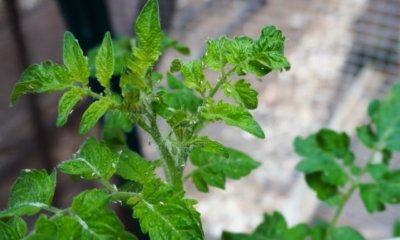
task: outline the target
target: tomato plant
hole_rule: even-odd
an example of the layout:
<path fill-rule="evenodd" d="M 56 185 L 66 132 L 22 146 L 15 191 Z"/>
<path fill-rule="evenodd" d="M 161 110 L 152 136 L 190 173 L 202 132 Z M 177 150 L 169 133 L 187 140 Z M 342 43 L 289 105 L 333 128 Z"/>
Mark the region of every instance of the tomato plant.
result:
<path fill-rule="evenodd" d="M 224 188 L 226 178 L 238 179 L 247 175 L 261 164 L 248 155 L 202 135 L 201 129 L 219 120 L 230 126 L 239 128 L 261 139 L 265 138 L 264 131 L 250 113 L 258 106 L 258 93 L 246 78 L 249 74 L 261 78 L 273 71 L 289 70 L 290 65 L 284 54 L 284 34 L 274 26 L 264 27 L 256 40 L 246 36 L 212 38 L 207 41 L 206 50 L 201 59 L 186 62 L 178 59 L 172 61 L 170 69 L 166 74 L 155 72 L 154 68 L 167 42 L 181 49 L 187 50 L 176 42 L 166 38 L 161 31 L 157 0 L 148 0 L 135 24 L 136 42 L 130 42 L 133 48 L 118 59 L 110 33 L 106 34 L 100 47 L 93 53 L 94 59 L 92 68 L 74 36 L 68 32 L 64 35 L 63 65 L 48 61 L 32 65 L 26 70 L 12 92 L 11 99 L 13 105 L 22 94 L 64 91 L 58 106 L 57 126 L 63 127 L 76 104 L 88 97 L 94 100 L 83 114 L 78 132 L 85 135 L 103 117 L 103 139 L 88 138 L 70 159 L 59 164 L 57 169 L 49 173 L 44 170 L 23 170 L 13 186 L 9 199 L 8 208 L 0 212 L 0 238 L 5 239 L 136 239 L 134 235 L 124 230 L 123 224 L 109 207 L 112 202 L 119 202 L 133 209 L 133 217 L 139 220 L 142 231 L 149 234 L 152 239 L 204 239 L 200 216 L 195 207 L 196 201 L 186 198 L 184 180 L 191 180 L 199 191 L 207 193 L 210 187 Z M 357 129 L 358 137 L 371 151 L 371 156 L 363 167 L 358 164 L 350 147 L 350 139 L 346 134 L 324 129 L 305 138 L 298 138 L 295 142 L 295 150 L 303 159 L 296 168 L 305 174 L 307 183 L 317 194 L 318 198 L 337 208 L 335 215 L 330 223 L 322 222 L 313 226 L 302 224 L 289 228 L 280 213 L 266 214 L 263 223 L 251 234 L 224 233 L 222 239 L 363 239 L 360 233 L 348 227 L 337 227 L 336 223 L 345 204 L 354 192 L 358 190 L 368 212 L 382 211 L 387 204 L 400 202 L 400 171 L 389 168 L 391 153 L 400 150 L 400 87 L 398 83 L 384 100 L 372 102 L 369 109 L 371 123 Z M 86 190 L 73 198 L 71 207 L 60 209 L 51 205 L 56 186 L 56 171 L 73 176 L 100 182 L 104 188 Z M 150 161 L 130 150 L 125 143 L 125 135 L 135 124 L 142 129 L 154 140 L 161 156 L 159 160 Z M 28 233 L 26 221 L 21 217 L 40 214 L 32 231 Z M 94 76 L 103 88 L 102 93 L 94 92 L 88 85 L 90 76 Z M 110 86 L 110 78 L 118 74 L 121 94 L 114 93 Z M 116 175 L 124 179 L 125 183 L 118 187 L 109 180 Z M 218 79 L 211 81 L 205 75 L 206 70 L 218 73 Z M 184 169 L 190 160 L 194 168 L 188 175 L 184 176 Z M 154 173 L 160 167 L 165 175 L 161 178 Z M 366 174 L 372 175 L 372 180 L 364 181 Z M 225 97 L 217 97 L 220 91 Z"/>

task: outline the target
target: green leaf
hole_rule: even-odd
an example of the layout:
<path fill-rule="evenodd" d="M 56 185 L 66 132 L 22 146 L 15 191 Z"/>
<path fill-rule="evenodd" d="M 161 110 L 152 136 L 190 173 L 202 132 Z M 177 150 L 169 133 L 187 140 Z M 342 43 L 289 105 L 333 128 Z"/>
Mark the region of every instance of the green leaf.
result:
<path fill-rule="evenodd" d="M 305 173 L 307 182 L 312 189 L 316 191 L 317 195 L 320 200 L 325 201 L 332 205 L 338 204 L 341 200 L 339 195 L 338 188 L 346 185 L 349 179 L 348 173 L 354 166 L 354 155 L 351 151 L 350 146 L 350 138 L 344 133 L 337 133 L 331 130 L 323 129 L 317 133 L 303 139 L 299 138 L 296 139 L 294 145 L 296 153 L 303 157 L 303 159 L 297 166 L 297 170 Z"/>
<path fill-rule="evenodd" d="M 385 204 L 396 204 L 400 203 L 400 170 L 392 170 L 388 168 L 386 164 L 382 163 L 377 164 L 372 164 L 368 165 L 368 170 L 375 181 L 376 182 L 370 183 L 364 183 L 360 185 L 360 195 L 365 207 L 370 213 L 385 210 Z"/>
<path fill-rule="evenodd" d="M 122 75 L 121 82 L 121 86 L 128 84 L 132 84 L 139 89 L 145 91 L 151 91 L 152 82 L 147 78 L 151 68 L 157 61 L 161 53 L 162 35 L 160 23 L 158 4 L 158 0 L 149 0 L 144 7 L 138 17 L 136 22 L 135 29 L 137 40 L 137 47 L 133 49 L 133 57 L 127 61 L 127 67 L 129 70 L 127 73 Z M 123 95 L 126 88 L 122 87 Z"/>
<path fill-rule="evenodd" d="M 260 163 L 256 161 L 246 154 L 236 150 L 228 148 L 224 148 L 228 156 L 221 155 L 220 153 L 214 153 L 198 149 L 193 151 L 190 156 L 191 162 L 197 167 L 190 175 L 197 189 L 202 192 L 208 192 L 208 185 L 224 189 L 226 177 L 236 180 L 248 175 L 253 170 L 259 167 Z"/>
<path fill-rule="evenodd" d="M 348 176 L 341 163 L 345 165 L 350 165 L 354 160 L 354 155 L 350 149 L 350 141 L 348 136 L 344 133 L 337 133 L 331 130 L 325 129 L 321 129 L 318 133 L 311 135 L 305 139 L 297 138 L 294 144 L 296 153 L 305 158 L 296 166 L 298 170 L 307 174 L 311 173 L 320 172 L 322 173 L 322 180 L 332 185 L 343 186 L 348 182 Z"/>
<path fill-rule="evenodd" d="M 379 195 L 379 188 L 380 187 L 375 184 L 361 184 L 360 187 L 360 196 L 364 205 L 369 213 L 372 213 L 377 211 L 381 211 L 385 210 L 385 206 L 381 201 Z"/>
<path fill-rule="evenodd" d="M 151 239 L 157 240 L 162 239 L 175 239 L 179 240 L 194 239 L 204 239 L 204 235 L 201 226 L 200 215 L 193 206 L 196 202 L 194 200 L 184 199 L 182 193 L 176 191 L 174 187 L 155 179 L 152 181 L 144 184 L 142 192 L 136 197 L 133 197 L 128 200 L 128 204 L 133 204 L 133 217 L 139 219 L 140 224 L 142 231 L 149 234 Z"/>
<path fill-rule="evenodd" d="M 113 75 L 120 76 L 123 72 L 126 67 L 126 64 L 129 58 L 132 54 L 132 50 L 133 46 L 136 46 L 136 40 L 126 37 L 118 37 L 112 41 L 114 60 L 114 64 Z M 95 78 L 96 74 L 96 58 L 99 52 L 101 45 L 89 50 L 88 54 L 90 71 L 90 76 Z"/>
<path fill-rule="evenodd" d="M 91 190 L 89 191 L 85 191 L 74 198 L 71 210 L 69 210 L 68 215 L 62 215 L 54 216 L 49 219 L 46 215 L 41 215 L 35 225 L 35 229 L 28 239 L 30 240 L 57 239 L 63 240 L 72 239 L 87 239 L 91 240 L 100 239 L 136 239 L 134 236 L 124 230 L 124 226 L 113 212 L 107 209 L 107 206 L 110 201 L 107 192 L 103 190 Z"/>
<path fill-rule="evenodd" d="M 284 218 L 280 213 L 276 212 L 274 212 L 274 213 L 270 215 L 268 214 L 264 214 L 264 222 L 257 227 L 253 234 L 262 236 L 266 238 L 270 238 L 277 237 L 282 234 L 286 231 L 288 227 L 286 222 Z"/>
<path fill-rule="evenodd" d="M 292 228 L 288 228 L 286 221 L 282 215 L 276 211 L 272 215 L 266 214 L 264 216 L 263 222 L 257 227 L 253 233 L 249 234 L 224 232 L 222 236 L 222 240 L 264 240 L 268 239 L 274 240 L 278 240 L 282 239 L 287 240 L 303 240 L 309 235 L 309 231 L 308 226 L 304 224 L 296 226 Z"/>
<path fill-rule="evenodd" d="M 238 36 L 240 37 L 235 37 L 234 39 L 227 41 L 225 41 L 225 44 L 226 52 L 225 52 L 228 63 L 242 70 L 247 63 L 253 58 L 253 55 L 252 48 L 254 44 L 254 40 L 248 37 L 244 36 Z"/>
<path fill-rule="evenodd" d="M 197 112 L 198 107 L 203 103 L 202 99 L 198 97 L 194 94 L 192 90 L 184 86 L 179 85 L 180 81 L 173 76 L 174 75 L 168 74 L 168 83 L 174 86 L 173 90 L 160 92 L 159 93 L 161 96 L 163 103 L 170 108 L 177 110 L 182 110 L 193 113 Z"/>
<path fill-rule="evenodd" d="M 273 26 L 268 26 L 262 30 L 261 36 L 256 41 L 246 36 L 241 36 L 231 39 L 224 37 L 208 40 L 205 53 L 203 60 L 211 70 L 222 71 L 224 67 L 228 64 L 232 65 L 240 75 L 248 73 L 252 73 L 260 77 L 265 75 L 274 70 L 287 70 L 290 68 L 290 64 L 284 55 L 284 44 L 285 38 L 282 32 Z"/>
<path fill-rule="evenodd" d="M 393 226 L 393 237 L 400 237 L 400 218 L 396 220 Z"/>
<path fill-rule="evenodd" d="M 114 70 L 115 59 L 114 58 L 114 52 L 113 45 L 110 32 L 107 32 L 104 37 L 102 44 L 96 57 L 96 73 L 98 80 L 103 87 L 107 89 L 111 88 L 110 87 L 110 79 L 113 74 Z"/>
<path fill-rule="evenodd" d="M 68 92 L 64 93 L 64 94 L 61 98 L 58 105 L 58 111 L 57 124 L 56 122 L 57 127 L 60 127 L 64 125 L 67 121 L 68 117 L 71 113 L 73 108 L 77 103 L 83 99 L 84 95 L 84 94 L 80 88 L 71 88 Z"/>
<path fill-rule="evenodd" d="M 358 127 L 356 133 L 357 131 L 357 135 L 361 142 L 366 146 L 370 148 L 374 148 L 374 147 L 377 142 L 377 135 L 376 137 L 370 125 L 363 125 L 365 126 Z"/>
<path fill-rule="evenodd" d="M 386 179 L 386 181 L 379 184 L 380 190 L 380 197 L 381 201 L 382 201 L 389 204 L 396 204 L 400 203 L 400 184 L 399 173 L 396 174 L 398 174 L 397 179 Z"/>
<path fill-rule="evenodd" d="M 158 0 L 149 0 L 144 7 L 141 12 L 137 19 L 135 27 L 135 31 L 137 39 L 138 48 L 140 49 L 141 55 L 142 56 L 147 60 L 153 64 L 158 60 L 158 58 L 161 54 L 161 49 L 162 35 L 160 23 L 158 4 Z M 146 54 L 144 57 L 142 54 Z"/>
<path fill-rule="evenodd" d="M 207 42 L 205 54 L 204 53 L 203 59 L 204 63 L 208 66 L 209 69 L 216 71 L 221 71 L 227 63 L 226 54 L 224 54 L 226 48 L 225 46 L 229 40 L 225 37 L 221 37 L 217 39 L 209 39 Z"/>
<path fill-rule="evenodd" d="M 171 39 L 167 34 L 163 33 L 162 36 L 162 43 L 161 48 L 163 53 L 167 48 L 171 48 L 173 49 L 184 55 L 188 55 L 190 54 L 190 50 L 187 46 L 180 42 L 174 39 Z"/>
<path fill-rule="evenodd" d="M 235 101 L 248 109 L 256 109 L 258 104 L 258 92 L 252 88 L 251 87 L 250 83 L 245 82 L 242 78 L 242 80 L 237 81 L 234 86 L 227 84 L 224 86 L 225 90 L 225 94 L 228 96 L 232 96 Z"/>
<path fill-rule="evenodd" d="M 126 113 L 122 111 L 117 109 L 112 109 L 114 110 L 109 111 L 105 114 L 104 118 L 105 124 L 104 122 L 103 129 L 104 131 L 109 130 L 109 131 L 119 129 L 123 130 L 124 132 L 128 132 L 132 130 L 133 126 L 133 124 L 129 119 L 129 118 Z"/>
<path fill-rule="evenodd" d="M 342 227 L 338 228 L 335 228 L 332 233 L 332 240 L 341 240 L 345 239 L 358 240 L 365 240 L 365 238 L 358 232 L 352 228 L 350 227 Z"/>
<path fill-rule="evenodd" d="M 137 153 L 127 149 L 123 149 L 121 153 L 120 158 L 117 169 L 117 174 L 123 178 L 129 180 L 143 184 L 149 182 L 155 178 L 155 167 L 148 161 L 144 159 Z"/>
<path fill-rule="evenodd" d="M 88 84 L 89 73 L 88 60 L 83 54 L 83 52 L 74 36 L 71 32 L 66 32 L 64 35 L 64 45 L 63 58 L 65 66 L 67 67 L 72 77 L 77 81 L 84 85 Z"/>
<path fill-rule="evenodd" d="M 133 123 L 129 119 L 126 113 L 121 111 L 117 109 L 114 109 L 107 112 L 104 116 L 104 123 L 102 127 L 103 133 L 103 137 L 108 146 L 112 148 L 119 148 L 125 146 L 126 140 L 126 134 L 133 130 Z"/>
<path fill-rule="evenodd" d="M 310 236 L 312 240 L 325 240 L 327 236 L 326 236 L 327 234 L 326 233 L 329 227 L 329 223 L 326 222 L 318 218 L 315 224 L 310 230 Z"/>
<path fill-rule="evenodd" d="M 225 146 L 224 146 L 220 143 L 216 141 L 212 140 L 205 136 L 197 136 L 197 137 L 188 142 L 188 146 L 189 146 L 196 150 L 200 150 L 204 152 L 207 152 L 219 155 L 223 155 L 223 156 L 228 158 L 229 154 Z"/>
<path fill-rule="evenodd" d="M 363 143 L 367 142 L 367 146 L 375 146 L 381 149 L 387 149 L 391 151 L 400 151 L 400 143 L 399 145 L 400 137 L 400 83 L 396 83 L 392 88 L 390 92 L 384 99 L 372 101 L 369 106 L 368 112 L 373 124 L 373 128 L 370 126 L 369 131 L 375 141 L 371 140 L 367 141 L 365 135 L 359 136 Z M 368 142 L 376 142 L 374 145 Z M 373 133 L 372 129 L 376 130 Z"/>
<path fill-rule="evenodd" d="M 50 61 L 46 61 L 40 64 L 35 64 L 30 66 L 23 72 L 22 76 L 19 81 L 15 86 L 12 92 L 11 97 L 11 103 L 14 104 L 20 96 L 29 93 L 39 93 L 52 91 L 63 90 L 71 86 L 72 80 L 69 76 L 67 69 Z"/>
<path fill-rule="evenodd" d="M 261 127 L 247 110 L 241 107 L 232 105 L 221 101 L 215 105 L 207 105 L 204 109 L 202 113 L 202 117 L 208 120 L 213 121 L 222 120 L 228 125 L 239 127 L 243 130 L 248 132 L 259 138 L 265 138 L 265 135 Z"/>
<path fill-rule="evenodd" d="M 34 232 L 30 240 L 37 239 L 88 239 L 92 240 L 99 239 L 136 239 L 134 236 L 124 230 L 124 227 L 114 212 L 110 211 L 107 206 L 110 202 L 109 196 L 105 190 L 96 189 L 83 192 L 74 198 L 71 209 L 68 215 L 61 215 L 48 219 L 44 214 L 40 217 L 36 224 Z"/>
<path fill-rule="evenodd" d="M 175 59 L 171 62 L 170 71 L 170 72 L 175 73 L 175 72 L 179 72 L 181 69 L 182 64 L 180 60 L 176 59 Z"/>
<path fill-rule="evenodd" d="M 11 240 L 17 240 L 22 239 L 25 235 L 27 231 L 27 225 L 25 221 L 21 218 L 17 216 L 15 216 L 5 220 L 0 220 L 0 239 Z"/>
<path fill-rule="evenodd" d="M 308 185 L 308 186 L 316 192 L 319 199 L 328 203 L 333 206 L 338 205 L 342 199 L 341 200 L 340 193 L 337 186 L 327 183 L 323 181 L 322 176 L 323 176 L 321 172 L 317 172 L 315 173 L 311 173 L 306 175 L 305 178 Z"/>
<path fill-rule="evenodd" d="M 79 132 L 81 135 L 85 134 L 92 129 L 100 118 L 112 107 L 113 103 L 111 100 L 107 99 L 100 99 L 91 104 L 87 110 L 83 113 L 82 120 L 81 119 Z"/>
<path fill-rule="evenodd" d="M 172 89 L 177 90 L 184 89 L 188 89 L 183 83 L 183 82 L 172 74 L 173 73 L 168 72 L 167 74 L 167 78 L 168 86 Z M 177 61 L 180 65 L 180 61 L 178 60 Z M 180 70 L 180 66 L 179 64 L 179 68 L 178 72 Z M 175 60 L 174 61 L 175 63 Z"/>
<path fill-rule="evenodd" d="M 60 239 L 64 240 L 65 239 L 75 239 L 79 237 L 79 234 L 77 234 L 77 229 L 79 229 L 79 225 L 76 220 L 72 217 L 63 216 L 56 219 L 62 219 L 65 223 L 62 225 L 58 225 L 53 221 L 49 220 L 46 215 L 41 215 L 36 222 L 34 231 L 29 235 L 28 240 L 43 240 Z M 66 221 L 63 219 L 69 219 Z"/>
<path fill-rule="evenodd" d="M 287 230 L 284 235 L 284 239 L 287 240 L 305 240 L 309 236 L 311 232 L 307 224 L 299 224 Z"/>
<path fill-rule="evenodd" d="M 255 42 L 253 49 L 254 57 L 253 55 L 254 60 L 253 60 L 256 65 L 261 64 L 265 68 L 267 73 L 272 70 L 290 70 L 290 65 L 288 61 L 284 55 L 284 45 L 285 37 L 282 32 L 274 26 L 267 26 L 262 30 L 261 35 Z M 250 70 L 260 76 L 259 71 L 253 71 L 250 67 L 249 71 Z"/>
<path fill-rule="evenodd" d="M 45 170 L 24 170 L 13 185 L 10 196 L 8 202 L 8 209 L 0 212 L 0 218 L 5 217 L 27 215 L 33 215 L 40 211 L 44 207 L 50 206 L 54 194 L 56 183 L 56 174 L 54 170 L 49 176 Z"/>
<path fill-rule="evenodd" d="M 199 60 L 196 60 L 184 63 L 182 61 L 181 70 L 182 75 L 185 79 L 184 84 L 189 88 L 195 90 L 202 94 L 204 94 L 206 90 L 211 88 L 210 84 L 206 80 L 204 73 L 204 67 L 203 63 Z"/>
<path fill-rule="evenodd" d="M 367 169 L 372 177 L 374 178 L 374 180 L 378 181 L 382 180 L 389 171 L 390 171 L 388 166 L 386 164 L 382 163 L 374 163 L 368 165 Z"/>
<path fill-rule="evenodd" d="M 81 147 L 79 151 L 75 154 L 73 159 L 63 162 L 58 166 L 62 172 L 71 175 L 77 175 L 81 176 L 86 179 L 101 179 L 106 180 L 110 179 L 115 172 L 117 167 L 118 161 L 118 157 L 108 148 L 104 142 L 99 142 L 93 138 L 89 138 Z"/>

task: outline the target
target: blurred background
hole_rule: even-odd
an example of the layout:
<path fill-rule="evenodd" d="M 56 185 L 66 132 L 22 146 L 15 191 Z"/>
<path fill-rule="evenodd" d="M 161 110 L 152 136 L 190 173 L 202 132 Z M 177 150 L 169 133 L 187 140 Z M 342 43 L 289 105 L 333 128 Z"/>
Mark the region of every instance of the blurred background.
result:
<path fill-rule="evenodd" d="M 234 128 L 217 125 L 205 129 L 205 133 L 229 146 L 235 147 L 248 153 L 264 164 L 248 177 L 239 181 L 229 181 L 225 190 L 213 189 L 207 194 L 199 193 L 188 183 L 188 194 L 199 200 L 198 208 L 202 216 L 207 239 L 218 239 L 222 230 L 239 231 L 251 231 L 261 220 L 263 212 L 282 211 L 291 225 L 301 222 L 312 222 L 319 218 L 330 219 L 332 212 L 329 207 L 319 203 L 314 194 L 306 186 L 301 175 L 294 171 L 299 159 L 293 152 L 292 143 L 296 135 L 304 136 L 324 127 L 345 131 L 353 137 L 355 127 L 367 121 L 366 110 L 369 100 L 383 95 L 399 77 L 400 29 L 400 0 L 175 0 L 161 0 L 163 28 L 168 30 L 170 36 L 181 41 L 192 49 L 192 55 L 185 57 L 169 50 L 158 66 L 161 72 L 166 71 L 174 58 L 192 59 L 201 57 L 207 37 L 223 35 L 233 36 L 243 34 L 256 38 L 264 25 L 277 25 L 287 36 L 286 54 L 292 64 L 290 72 L 273 74 L 262 80 L 254 79 L 254 86 L 259 90 L 260 104 L 254 114 L 266 132 L 266 141 L 261 141 Z M 146 1 L 124 0 L 103 1 L 95 0 L 0 0 L 0 209 L 5 208 L 11 185 L 22 168 L 52 168 L 62 161 L 70 158 L 87 136 L 78 137 L 78 127 L 81 114 L 85 107 L 85 102 L 72 113 L 69 123 L 59 130 L 55 126 L 59 94 L 30 96 L 25 96 L 11 109 L 9 99 L 12 88 L 27 65 L 49 59 L 61 63 L 63 34 L 66 29 L 73 31 L 85 49 L 95 46 L 102 38 L 104 31 L 111 30 L 114 36 L 133 36 L 133 25 L 138 7 Z M 340 224 L 355 226 L 369 239 L 390 238 L 392 220 L 400 216 L 400 207 L 388 207 L 386 212 L 367 215 L 359 198 L 355 195 L 341 217 Z M 93 187 L 95 183 L 80 181 L 76 183 L 60 173 L 55 201 L 57 206 L 65 206 L 69 204 L 72 195 L 80 190 Z M 141 144 L 144 155 L 151 159 L 158 155 L 145 134 L 140 133 Z M 368 153 L 357 141 L 353 141 L 353 147 L 362 162 Z M 100 136 L 100 129 L 96 128 L 89 135 Z M 394 155 L 394 161 L 399 165 L 399 155 Z"/>

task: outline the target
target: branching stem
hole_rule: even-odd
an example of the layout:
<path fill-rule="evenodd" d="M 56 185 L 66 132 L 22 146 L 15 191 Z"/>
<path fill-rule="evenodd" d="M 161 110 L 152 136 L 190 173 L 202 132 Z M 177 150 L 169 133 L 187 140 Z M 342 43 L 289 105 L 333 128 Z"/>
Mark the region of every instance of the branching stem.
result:
<path fill-rule="evenodd" d="M 379 150 L 378 149 L 374 149 L 367 160 L 366 164 L 362 170 L 361 174 L 354 180 L 351 182 L 351 186 L 343 196 L 343 200 L 342 201 L 335 211 L 335 212 L 332 219 L 326 232 L 325 238 L 326 240 L 330 240 L 331 238 L 331 234 L 335 227 L 342 213 L 344 208 L 354 192 L 358 188 L 363 177 L 368 170 L 368 166 L 374 159 L 376 154 Z"/>
<path fill-rule="evenodd" d="M 137 124 L 151 136 L 155 142 L 161 154 L 161 159 L 164 171 L 167 181 L 175 187 L 179 191 L 184 191 L 183 175 L 181 167 L 177 163 L 179 161 L 175 161 L 173 157 L 165 143 L 164 139 L 162 136 L 157 123 L 157 119 L 155 114 L 148 114 L 149 124 L 145 122 L 143 118 L 137 119 Z"/>
<path fill-rule="evenodd" d="M 208 97 L 210 98 L 214 97 L 214 96 L 218 91 L 222 85 L 224 83 L 225 83 L 228 78 L 236 69 L 236 67 L 232 68 L 232 69 L 225 73 L 225 72 L 222 68 L 221 72 L 221 76 L 218 81 L 214 88 L 210 92 Z"/>

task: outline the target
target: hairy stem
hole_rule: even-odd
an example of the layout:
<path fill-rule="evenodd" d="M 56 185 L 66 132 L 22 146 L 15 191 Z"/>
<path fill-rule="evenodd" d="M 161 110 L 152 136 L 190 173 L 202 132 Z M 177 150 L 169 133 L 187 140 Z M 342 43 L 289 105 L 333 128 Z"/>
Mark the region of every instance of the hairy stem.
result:
<path fill-rule="evenodd" d="M 163 167 L 164 173 L 168 182 L 174 186 L 178 191 L 184 191 L 183 174 L 183 169 L 178 165 L 178 161 L 175 161 L 173 157 L 165 143 L 158 126 L 156 116 L 153 114 L 149 114 L 148 119 L 149 117 L 150 126 L 142 119 L 137 119 L 137 122 L 140 127 L 148 133 L 149 133 L 155 142 L 161 154 L 161 159 Z"/>

